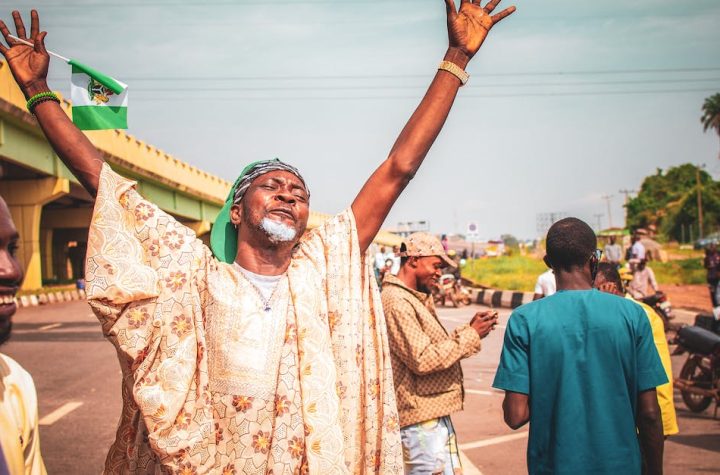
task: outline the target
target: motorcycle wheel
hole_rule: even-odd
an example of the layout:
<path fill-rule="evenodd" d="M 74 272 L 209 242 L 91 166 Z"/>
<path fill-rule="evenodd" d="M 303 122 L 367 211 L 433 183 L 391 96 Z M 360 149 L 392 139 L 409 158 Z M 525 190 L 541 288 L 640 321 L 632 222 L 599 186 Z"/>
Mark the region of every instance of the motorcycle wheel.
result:
<path fill-rule="evenodd" d="M 680 379 L 690 381 L 705 389 L 711 389 L 711 378 L 709 374 L 703 371 L 703 369 L 698 365 L 698 361 L 694 358 L 688 358 L 680 372 Z M 688 391 L 681 391 L 681 395 L 683 400 L 686 405 L 692 412 L 699 413 L 704 411 L 708 408 L 712 401 L 712 397 L 695 394 Z"/>
<path fill-rule="evenodd" d="M 453 308 L 457 308 L 459 306 L 458 303 L 456 296 L 454 292 L 450 292 L 448 295 L 449 297 Z"/>

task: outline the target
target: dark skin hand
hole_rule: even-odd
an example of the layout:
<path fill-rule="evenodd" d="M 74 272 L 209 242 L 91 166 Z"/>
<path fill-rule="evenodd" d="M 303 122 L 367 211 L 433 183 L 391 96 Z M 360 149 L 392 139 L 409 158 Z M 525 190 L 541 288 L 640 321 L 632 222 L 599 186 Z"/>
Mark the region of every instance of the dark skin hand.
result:
<path fill-rule="evenodd" d="M 494 330 L 497 323 L 498 313 L 494 311 L 486 311 L 482 312 L 477 312 L 471 320 L 470 325 L 478 334 L 481 339 L 485 338 L 492 330 Z"/>
<path fill-rule="evenodd" d="M 98 182 L 103 161 L 101 154 L 80 130 L 72 122 L 59 105 L 53 101 L 45 101 L 35 106 L 35 115 L 46 137 L 57 154 L 93 197 L 97 194 Z M 27 99 L 40 92 L 50 91 L 47 82 L 49 58 L 44 42 L 47 33 L 40 31 L 39 17 L 36 10 L 32 10 L 30 37 L 26 36 L 25 26 L 18 11 L 12 13 L 18 37 L 34 43 L 34 47 L 24 45 L 8 37 L 10 33 L 4 22 L 0 21 L 0 31 L 9 47 L 0 44 L 0 52 L 6 59 L 13 75 L 24 95 Z"/>
<path fill-rule="evenodd" d="M 439 70 L 423 99 L 396 141 L 388 157 L 367 181 L 353 202 L 352 209 L 357 222 L 360 246 L 364 251 L 370 245 L 395 202 L 418 170 L 444 124 L 461 84 L 460 79 L 445 71 Z M 513 6 L 491 16 L 500 0 L 493 0 L 482 8 L 479 1 L 462 0 L 458 11 L 453 0 L 446 0 L 449 47 L 444 58 L 464 69 L 483 43 L 492 27 L 516 10 Z"/>

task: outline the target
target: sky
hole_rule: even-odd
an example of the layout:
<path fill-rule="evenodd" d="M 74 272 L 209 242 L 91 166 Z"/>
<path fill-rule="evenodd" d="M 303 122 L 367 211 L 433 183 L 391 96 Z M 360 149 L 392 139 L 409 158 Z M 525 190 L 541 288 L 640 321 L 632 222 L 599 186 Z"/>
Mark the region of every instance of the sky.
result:
<path fill-rule="evenodd" d="M 346 208 L 374 169 L 382 162 L 425 91 L 447 47 L 444 0 L 269 0 L 221 1 L 137 0 L 119 1 L 39 0 L 31 5 L 39 10 L 47 48 L 95 67 L 130 85 L 129 133 L 185 161 L 231 181 L 250 161 L 278 157 L 301 168 L 312 193 L 312 209 L 332 214 Z M 628 1 L 550 0 L 502 0 L 501 7 L 516 5 L 517 12 L 497 25 L 468 67 L 471 79 L 461 90 L 444 129 L 417 175 L 393 209 L 384 225 L 394 227 L 400 222 L 427 220 L 433 233 L 464 233 L 470 221 L 478 224 L 481 238 L 495 238 L 507 233 L 523 238 L 537 237 L 537 215 L 562 212 L 586 220 L 592 227 L 624 224 L 623 190 L 638 190 L 644 177 L 666 168 L 688 162 L 704 164 L 713 176 L 720 177 L 719 142 L 717 134 L 703 132 L 700 120 L 703 99 L 720 91 L 720 1 L 637 0 Z M 70 67 L 53 60 L 49 84 L 66 95 L 69 89 Z M 1 2 L 0 18 L 12 26 L 10 11 L 18 7 L 29 18 L 29 4 Z"/>

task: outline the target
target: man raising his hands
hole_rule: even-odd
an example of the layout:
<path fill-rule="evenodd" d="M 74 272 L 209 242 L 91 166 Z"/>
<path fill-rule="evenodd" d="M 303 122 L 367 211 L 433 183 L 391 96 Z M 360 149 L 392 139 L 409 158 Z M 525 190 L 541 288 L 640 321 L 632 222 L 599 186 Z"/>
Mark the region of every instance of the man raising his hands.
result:
<path fill-rule="evenodd" d="M 452 0 L 446 0 L 449 46 L 427 92 L 388 155 L 358 193 L 350 208 L 306 235 L 310 193 L 299 170 L 278 160 L 255 162 L 242 169 L 212 230 L 212 252 L 192 231 L 139 195 L 133 182 L 116 174 L 89 140 L 73 125 L 46 84 L 49 61 L 37 12 L 33 11 L 29 36 L 18 11 L 12 12 L 18 38 L 34 43 L 32 48 L 12 39 L 4 22 L 0 29 L 8 45 L 0 47 L 43 132 L 61 160 L 96 199 L 88 243 L 86 286 L 88 298 L 108 338 L 117 349 L 123 376 L 123 410 L 116 440 L 107 456 L 105 473 L 329 473 L 399 473 L 402 469 L 398 424 L 385 326 L 375 284 L 362 257 L 400 194 L 417 172 L 446 119 L 458 91 L 467 79 L 464 69 L 496 23 L 514 11 L 513 7 L 492 15 L 500 0 L 491 0 L 487 5 L 463 0 L 458 11 Z"/>

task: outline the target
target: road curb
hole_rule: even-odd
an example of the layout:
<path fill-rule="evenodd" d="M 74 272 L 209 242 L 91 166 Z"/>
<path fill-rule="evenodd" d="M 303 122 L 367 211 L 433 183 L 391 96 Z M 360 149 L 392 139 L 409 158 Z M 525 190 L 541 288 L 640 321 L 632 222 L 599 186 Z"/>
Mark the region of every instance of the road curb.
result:
<path fill-rule="evenodd" d="M 534 294 L 531 292 L 524 292 L 503 290 L 491 289 L 471 289 L 472 299 L 475 303 L 492 307 L 513 309 L 525 304 L 533 301 Z"/>
<path fill-rule="evenodd" d="M 70 291 L 66 290 L 64 291 L 50 292 L 46 292 L 35 294 L 29 294 L 20 296 L 15 298 L 16 305 L 20 308 L 29 307 L 35 307 L 41 305 L 46 305 L 55 303 L 82 300 L 86 300 L 86 294 L 84 290 L 74 290 Z"/>

